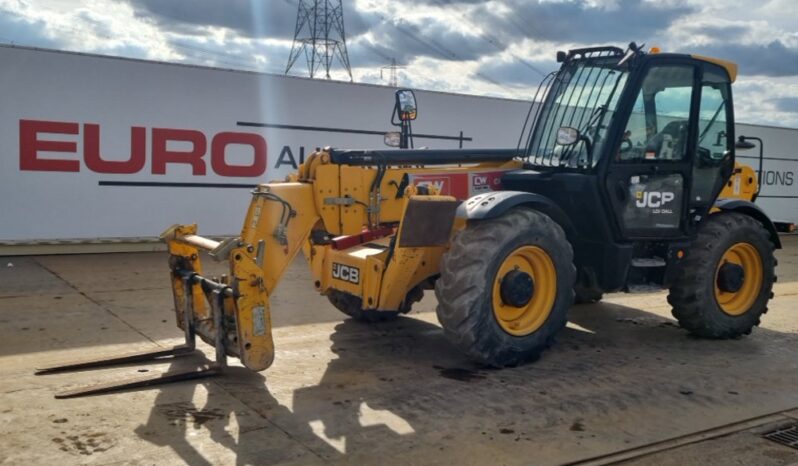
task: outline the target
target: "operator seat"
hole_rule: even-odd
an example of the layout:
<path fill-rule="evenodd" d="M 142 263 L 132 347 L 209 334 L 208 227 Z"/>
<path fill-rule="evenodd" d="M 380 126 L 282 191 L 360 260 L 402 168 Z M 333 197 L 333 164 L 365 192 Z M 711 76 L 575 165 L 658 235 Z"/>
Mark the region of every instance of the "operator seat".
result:
<path fill-rule="evenodd" d="M 677 120 L 667 123 L 665 127 L 648 142 L 646 152 L 655 152 L 657 160 L 682 160 L 684 157 L 684 151 L 686 146 L 688 125 L 688 120 Z"/>

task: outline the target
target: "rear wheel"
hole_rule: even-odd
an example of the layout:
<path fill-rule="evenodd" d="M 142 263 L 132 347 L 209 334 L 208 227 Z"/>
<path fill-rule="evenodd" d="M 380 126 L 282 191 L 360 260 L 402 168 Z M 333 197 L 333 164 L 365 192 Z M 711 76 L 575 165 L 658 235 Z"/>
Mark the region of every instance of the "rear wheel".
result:
<path fill-rule="evenodd" d="M 567 311 L 572 303 L 575 274 L 572 249 L 559 225 L 543 213 L 528 209 L 514 209 L 498 218 L 472 222 L 456 236 L 449 250 L 442 258 L 441 275 L 436 284 L 435 290 L 438 300 L 437 315 L 447 337 L 453 344 L 477 361 L 494 366 L 507 366 L 538 358 L 541 352 L 553 342 L 554 335 L 566 325 Z"/>
<path fill-rule="evenodd" d="M 344 292 L 336 290 L 328 290 L 327 295 L 328 299 L 332 305 L 345 314 L 358 321 L 371 322 L 377 322 L 395 319 L 401 313 L 407 313 L 411 310 L 414 303 L 420 301 L 423 297 L 423 290 L 419 287 L 415 287 L 408 293 L 398 311 L 388 311 L 366 310 L 362 309 L 362 299 L 354 295 Z"/>
<path fill-rule="evenodd" d="M 747 215 L 736 213 L 722 213 L 712 215 L 701 228 L 694 243 L 680 267 L 667 299 L 673 307 L 673 314 L 682 326 L 697 336 L 720 339 L 733 338 L 750 333 L 753 327 L 759 325 L 761 315 L 767 311 L 767 303 L 772 296 L 772 287 L 775 280 L 775 267 L 774 246 L 770 239 L 769 232 L 756 220 Z"/>

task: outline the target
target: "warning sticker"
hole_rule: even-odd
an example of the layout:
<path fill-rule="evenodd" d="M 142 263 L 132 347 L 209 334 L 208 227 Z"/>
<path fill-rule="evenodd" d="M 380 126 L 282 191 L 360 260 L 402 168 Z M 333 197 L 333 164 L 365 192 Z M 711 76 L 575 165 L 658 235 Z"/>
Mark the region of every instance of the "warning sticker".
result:
<path fill-rule="evenodd" d="M 474 195 L 490 191 L 502 190 L 501 177 L 508 170 L 495 170 L 491 171 L 474 171 L 454 173 L 442 173 L 408 174 L 410 185 L 421 186 L 433 186 L 443 195 L 449 195 L 454 197 L 459 200 L 464 200 Z"/>
<path fill-rule="evenodd" d="M 492 172 L 481 172 L 469 173 L 470 177 L 469 188 L 470 186 L 469 196 L 490 191 L 502 190 L 501 178 L 505 171 L 494 171 Z"/>
<path fill-rule="evenodd" d="M 409 174 L 409 180 L 410 184 L 416 186 L 428 186 L 436 188 L 440 194 L 453 196 L 458 199 L 464 199 L 468 197 L 469 190 L 468 187 L 468 173 L 461 173 L 420 174 Z"/>

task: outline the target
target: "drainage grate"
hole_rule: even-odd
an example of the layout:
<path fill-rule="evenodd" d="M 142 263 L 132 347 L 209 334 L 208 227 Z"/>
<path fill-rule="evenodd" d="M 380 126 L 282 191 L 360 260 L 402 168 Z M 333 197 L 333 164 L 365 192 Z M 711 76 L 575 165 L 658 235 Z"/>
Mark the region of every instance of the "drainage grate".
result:
<path fill-rule="evenodd" d="M 763 437 L 783 445 L 793 448 L 798 449 L 798 425 L 792 425 L 790 426 L 784 427 L 768 433 L 764 434 Z"/>

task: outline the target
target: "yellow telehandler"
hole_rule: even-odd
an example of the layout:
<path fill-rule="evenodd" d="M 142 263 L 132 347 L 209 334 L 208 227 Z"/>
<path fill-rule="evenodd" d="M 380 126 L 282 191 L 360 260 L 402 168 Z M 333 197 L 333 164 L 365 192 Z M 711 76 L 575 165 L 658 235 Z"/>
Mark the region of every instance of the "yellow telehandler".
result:
<path fill-rule="evenodd" d="M 481 364 L 509 366 L 536 359 L 565 325 L 572 303 L 598 301 L 604 292 L 669 288 L 668 300 L 680 325 L 696 336 L 725 339 L 750 333 L 766 311 L 775 277 L 774 249 L 781 247 L 777 231 L 765 213 L 753 203 L 758 192 L 757 172 L 735 161 L 735 133 L 731 85 L 737 74 L 736 64 L 694 55 L 645 52 L 632 43 L 627 50 L 608 46 L 558 52 L 559 71 L 548 76 L 537 91 L 516 149 L 454 150 L 318 150 L 284 181 L 256 186 L 240 235 L 220 242 L 198 236 L 197 225 L 175 225 L 161 235 L 167 246 L 177 324 L 185 331 L 186 344 L 172 349 L 42 369 L 42 373 L 191 353 L 196 335 L 216 348 L 216 364 L 202 370 L 151 376 L 137 380 L 78 389 L 56 395 L 66 397 L 216 374 L 231 355 L 255 372 L 269 368 L 275 356 L 269 299 L 289 264 L 301 250 L 312 270 L 312 287 L 346 315 L 365 321 L 386 320 L 409 311 L 426 290 L 434 290 L 438 300 L 437 316 L 449 341 Z M 398 90 L 395 115 L 401 123 L 400 144 L 407 146 L 417 109 L 413 93 Z M 229 262 L 229 275 L 215 281 L 203 275 L 201 253 Z"/>

